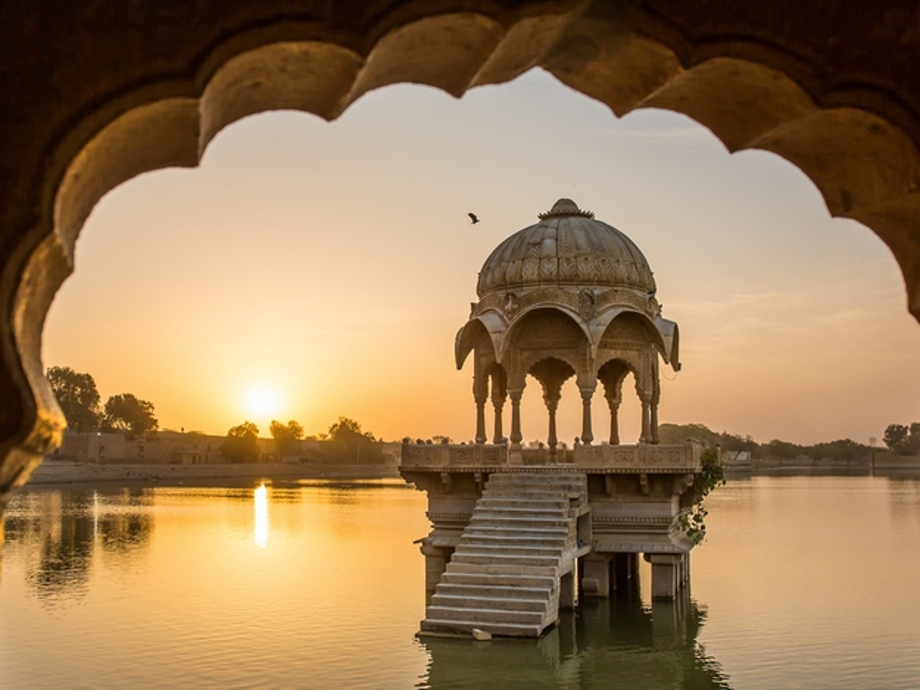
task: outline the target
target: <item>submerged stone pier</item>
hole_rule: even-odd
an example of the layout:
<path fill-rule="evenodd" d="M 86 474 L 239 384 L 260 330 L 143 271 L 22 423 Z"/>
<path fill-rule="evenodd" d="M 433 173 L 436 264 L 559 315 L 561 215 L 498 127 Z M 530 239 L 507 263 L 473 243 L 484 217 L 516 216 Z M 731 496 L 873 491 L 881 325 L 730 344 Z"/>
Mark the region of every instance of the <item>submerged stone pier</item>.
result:
<path fill-rule="evenodd" d="M 583 446 L 558 454 L 556 464 L 540 463 L 540 450 L 523 450 L 522 464 L 510 464 L 508 445 L 427 445 L 406 443 L 402 450 L 401 476 L 427 493 L 431 532 L 420 541 L 426 569 L 426 589 L 430 597 L 421 631 L 468 632 L 476 628 L 498 635 L 537 637 L 556 621 L 560 609 L 574 606 L 577 592 L 585 598 L 608 598 L 617 586 L 628 586 L 636 575 L 640 553 L 652 564 L 652 597 L 673 600 L 689 578 L 689 554 L 695 543 L 680 530 L 679 516 L 693 498 L 689 490 L 701 468 L 699 444 L 682 445 Z"/>

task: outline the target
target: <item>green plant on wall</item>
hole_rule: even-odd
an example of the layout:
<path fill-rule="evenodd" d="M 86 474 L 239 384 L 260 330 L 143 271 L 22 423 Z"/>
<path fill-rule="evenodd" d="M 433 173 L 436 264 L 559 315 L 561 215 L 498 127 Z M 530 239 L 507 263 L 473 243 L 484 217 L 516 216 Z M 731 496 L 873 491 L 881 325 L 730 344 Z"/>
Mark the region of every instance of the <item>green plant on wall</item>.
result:
<path fill-rule="evenodd" d="M 684 532 L 695 544 L 699 544 L 704 540 L 706 531 L 705 519 L 708 514 L 703 502 L 707 495 L 717 487 L 725 484 L 724 469 L 719 461 L 717 452 L 711 448 L 706 448 L 701 455 L 701 472 L 697 474 L 691 487 L 685 495 L 687 502 L 679 518 L 679 525 Z"/>

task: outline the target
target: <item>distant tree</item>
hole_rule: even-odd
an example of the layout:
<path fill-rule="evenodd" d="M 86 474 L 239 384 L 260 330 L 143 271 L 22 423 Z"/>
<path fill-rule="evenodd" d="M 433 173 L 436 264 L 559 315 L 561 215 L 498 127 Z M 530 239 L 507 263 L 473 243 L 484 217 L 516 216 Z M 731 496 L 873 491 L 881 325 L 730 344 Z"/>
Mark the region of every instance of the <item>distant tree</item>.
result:
<path fill-rule="evenodd" d="M 78 373 L 69 367 L 55 367 L 48 368 L 46 375 L 49 382 L 70 429 L 77 432 L 93 431 L 99 428 L 102 416 L 100 409 L 100 397 L 93 378 L 89 373 Z"/>
<path fill-rule="evenodd" d="M 301 425 L 294 420 L 290 420 L 286 425 L 276 420 L 272 420 L 270 427 L 270 432 L 275 441 L 278 452 L 279 460 L 283 459 L 285 453 L 290 451 L 297 445 L 297 441 L 303 437 L 304 431 Z"/>
<path fill-rule="evenodd" d="M 330 426 L 328 433 L 329 439 L 338 446 L 350 457 L 354 457 L 356 463 L 360 463 L 363 454 L 366 462 L 376 460 L 381 454 L 375 436 L 370 432 L 362 431 L 360 423 L 349 418 L 340 416 L 337 422 Z"/>
<path fill-rule="evenodd" d="M 218 449 L 221 454 L 230 462 L 242 463 L 247 462 L 257 462 L 259 458 L 259 451 L 257 442 L 259 431 L 257 426 L 247 420 L 241 424 L 228 430 L 227 438 L 222 442 Z"/>
<path fill-rule="evenodd" d="M 154 414 L 154 406 L 151 402 L 139 399 L 129 393 L 112 396 L 108 399 L 104 407 L 103 429 L 107 431 L 123 432 L 135 436 L 158 429 L 158 421 Z"/>
<path fill-rule="evenodd" d="M 450 436 L 444 435 L 434 435 L 432 438 L 432 442 L 440 444 L 449 444 L 453 442 Z"/>
<path fill-rule="evenodd" d="M 774 439 L 764 446 L 764 452 L 769 456 L 777 458 L 795 458 L 803 454 L 805 450 L 802 446 L 777 439 Z"/>
<path fill-rule="evenodd" d="M 883 440 L 887 447 L 893 451 L 901 455 L 913 455 L 920 454 L 920 423 L 912 423 L 909 427 L 898 424 L 892 424 L 887 427 L 883 436 Z"/>

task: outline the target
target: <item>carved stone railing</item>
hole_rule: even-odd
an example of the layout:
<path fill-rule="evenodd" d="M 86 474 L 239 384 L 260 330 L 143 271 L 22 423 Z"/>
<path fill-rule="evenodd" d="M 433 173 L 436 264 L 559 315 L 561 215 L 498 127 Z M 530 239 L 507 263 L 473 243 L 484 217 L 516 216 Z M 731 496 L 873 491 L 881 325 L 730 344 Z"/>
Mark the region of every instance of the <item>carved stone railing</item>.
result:
<path fill-rule="evenodd" d="M 601 444 L 597 445 L 580 445 L 575 447 L 572 452 L 574 456 L 573 465 L 582 468 L 612 469 L 626 471 L 633 470 L 643 472 L 691 471 L 700 469 L 702 447 L 697 443 L 666 445 L 656 444 L 616 445 Z"/>
<path fill-rule="evenodd" d="M 702 447 L 697 443 L 690 442 L 686 444 L 662 445 L 641 444 L 635 445 L 578 445 L 574 449 L 560 450 L 557 455 L 557 464 L 581 469 L 623 472 L 686 472 L 699 470 Z M 404 443 L 402 447 L 401 465 L 403 469 L 437 469 L 535 465 L 548 464 L 548 449 L 524 449 L 516 453 L 504 445 L 482 444 L 457 445 L 453 444 L 418 444 Z"/>
<path fill-rule="evenodd" d="M 492 467 L 507 464 L 507 446 L 503 445 L 483 444 L 469 444 L 465 445 L 449 444 L 418 444 L 404 443 L 402 447 L 401 466 L 405 468 L 418 467 Z"/>

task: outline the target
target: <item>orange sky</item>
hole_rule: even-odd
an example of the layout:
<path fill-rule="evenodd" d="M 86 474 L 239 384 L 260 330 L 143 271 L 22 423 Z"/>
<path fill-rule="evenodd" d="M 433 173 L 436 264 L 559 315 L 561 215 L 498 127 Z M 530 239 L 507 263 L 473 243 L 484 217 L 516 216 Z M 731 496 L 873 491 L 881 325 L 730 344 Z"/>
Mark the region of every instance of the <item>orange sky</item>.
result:
<path fill-rule="evenodd" d="M 707 130 L 678 114 L 643 110 L 618 120 L 605 108 L 536 70 L 506 86 L 477 88 L 458 100 L 431 88 L 401 84 L 367 94 L 333 124 L 303 113 L 279 112 L 248 118 L 217 135 L 198 170 L 164 170 L 138 177 L 110 193 L 97 205 L 77 244 L 76 270 L 52 305 L 44 334 L 44 362 L 92 373 L 103 397 L 126 391 L 153 402 L 162 427 L 221 433 L 249 417 L 267 434 L 270 417 L 299 420 L 309 434 L 324 431 L 341 414 L 360 420 L 364 428 L 388 439 L 446 434 L 467 441 L 475 431 L 470 368 L 457 373 L 452 361 L 453 337 L 467 319 L 479 269 L 493 247 L 566 195 L 631 237 L 650 260 L 666 316 L 681 325 L 683 371 L 664 370 L 661 421 L 704 423 L 714 429 L 807 443 L 846 437 L 863 442 L 882 435 L 887 423 L 920 421 L 920 327 L 906 312 L 901 272 L 878 237 L 855 222 L 831 219 L 816 188 L 800 171 L 772 154 L 754 151 L 730 155 Z M 539 384 L 531 380 L 524 396 L 524 439 L 546 437 Z M 570 381 L 559 411 L 560 439 L 569 441 L 580 432 L 580 402 Z M 639 403 L 629 396 L 620 410 L 624 443 L 638 437 Z M 255 388 L 278 396 L 275 413 L 257 413 L 246 404 Z M 595 399 L 596 436 L 607 432 L 601 393 Z M 483 222 L 471 227 L 466 212 L 477 212 Z"/>

